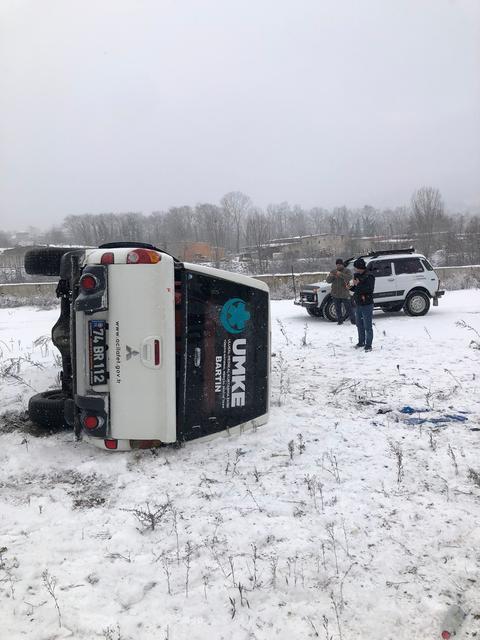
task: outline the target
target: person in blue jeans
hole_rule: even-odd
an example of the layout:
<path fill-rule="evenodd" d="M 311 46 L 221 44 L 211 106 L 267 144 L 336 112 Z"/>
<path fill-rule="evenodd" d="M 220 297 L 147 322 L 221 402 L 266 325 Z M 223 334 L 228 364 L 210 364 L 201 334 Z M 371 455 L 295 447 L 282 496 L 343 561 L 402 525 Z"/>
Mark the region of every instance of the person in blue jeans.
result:
<path fill-rule="evenodd" d="M 367 352 L 372 351 L 373 333 L 373 329 L 372 325 L 373 317 L 373 297 L 375 282 L 375 278 L 371 272 L 367 271 L 366 264 L 363 258 L 358 258 L 353 265 L 355 270 L 353 284 L 351 290 L 354 294 L 354 298 L 356 306 L 356 322 L 358 333 L 358 342 L 355 348 L 363 348 Z"/>

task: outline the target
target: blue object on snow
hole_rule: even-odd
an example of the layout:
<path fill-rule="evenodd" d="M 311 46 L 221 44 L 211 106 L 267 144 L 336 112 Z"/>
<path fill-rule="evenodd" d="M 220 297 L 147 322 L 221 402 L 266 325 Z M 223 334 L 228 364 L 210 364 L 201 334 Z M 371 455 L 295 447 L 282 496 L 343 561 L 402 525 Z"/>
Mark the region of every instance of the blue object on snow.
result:
<path fill-rule="evenodd" d="M 408 406 L 404 406 L 400 411 L 401 413 L 406 414 L 413 414 L 415 411 L 412 407 Z"/>
<path fill-rule="evenodd" d="M 455 414 L 444 414 L 446 415 L 434 418 L 426 418 L 412 417 L 405 420 L 406 423 L 412 425 L 420 425 L 428 422 L 434 424 L 440 425 L 444 425 L 450 422 L 464 422 L 468 420 L 468 418 L 464 416 Z"/>
<path fill-rule="evenodd" d="M 449 421 L 453 421 L 464 422 L 468 420 L 468 419 L 465 415 L 455 414 L 445 414 L 445 417 L 449 419 Z M 466 412 L 461 412 L 462 414 Z"/>
<path fill-rule="evenodd" d="M 403 407 L 400 411 L 400 413 L 411 415 L 414 413 L 421 413 L 431 411 L 428 409 L 417 409 L 407 405 Z"/>

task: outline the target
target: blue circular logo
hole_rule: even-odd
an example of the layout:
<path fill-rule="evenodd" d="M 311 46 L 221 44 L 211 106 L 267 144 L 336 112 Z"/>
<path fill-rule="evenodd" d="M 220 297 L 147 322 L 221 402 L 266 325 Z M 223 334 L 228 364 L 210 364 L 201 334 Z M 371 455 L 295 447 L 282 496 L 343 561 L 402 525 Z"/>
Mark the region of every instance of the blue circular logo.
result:
<path fill-rule="evenodd" d="M 246 308 L 246 303 L 242 300 L 238 298 L 232 298 L 223 305 L 220 315 L 221 322 L 224 329 L 230 333 L 235 334 L 241 333 L 244 329 L 247 322 L 251 317 Z"/>

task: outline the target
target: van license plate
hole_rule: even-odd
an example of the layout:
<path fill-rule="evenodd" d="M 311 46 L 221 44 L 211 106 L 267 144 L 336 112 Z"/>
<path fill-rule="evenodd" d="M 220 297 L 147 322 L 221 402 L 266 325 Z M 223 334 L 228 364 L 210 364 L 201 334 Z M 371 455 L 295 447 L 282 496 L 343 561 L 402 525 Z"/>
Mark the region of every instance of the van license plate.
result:
<path fill-rule="evenodd" d="M 106 322 L 103 320 L 91 320 L 89 323 L 89 371 L 90 385 L 94 386 L 107 384 L 108 377 L 107 373 L 106 354 Z"/>

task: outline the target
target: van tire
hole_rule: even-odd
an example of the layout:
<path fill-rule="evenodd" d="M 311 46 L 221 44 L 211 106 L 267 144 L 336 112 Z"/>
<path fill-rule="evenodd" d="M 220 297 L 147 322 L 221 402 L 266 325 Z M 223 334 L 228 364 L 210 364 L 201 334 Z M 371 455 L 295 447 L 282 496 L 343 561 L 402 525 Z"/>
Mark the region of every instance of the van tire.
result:
<path fill-rule="evenodd" d="M 59 276 L 62 256 L 73 249 L 68 248 L 52 247 L 50 248 L 32 249 L 26 252 L 24 259 L 24 267 L 26 272 L 30 275 Z"/>
<path fill-rule="evenodd" d="M 430 298 L 426 292 L 419 290 L 414 290 L 409 293 L 406 299 L 404 307 L 406 313 L 410 316 L 415 316 L 419 317 L 427 314 L 430 308 Z"/>
<path fill-rule="evenodd" d="M 54 431 L 62 429 L 67 426 L 64 413 L 66 397 L 60 388 L 36 394 L 30 398 L 28 408 L 29 419 L 42 429 Z"/>

